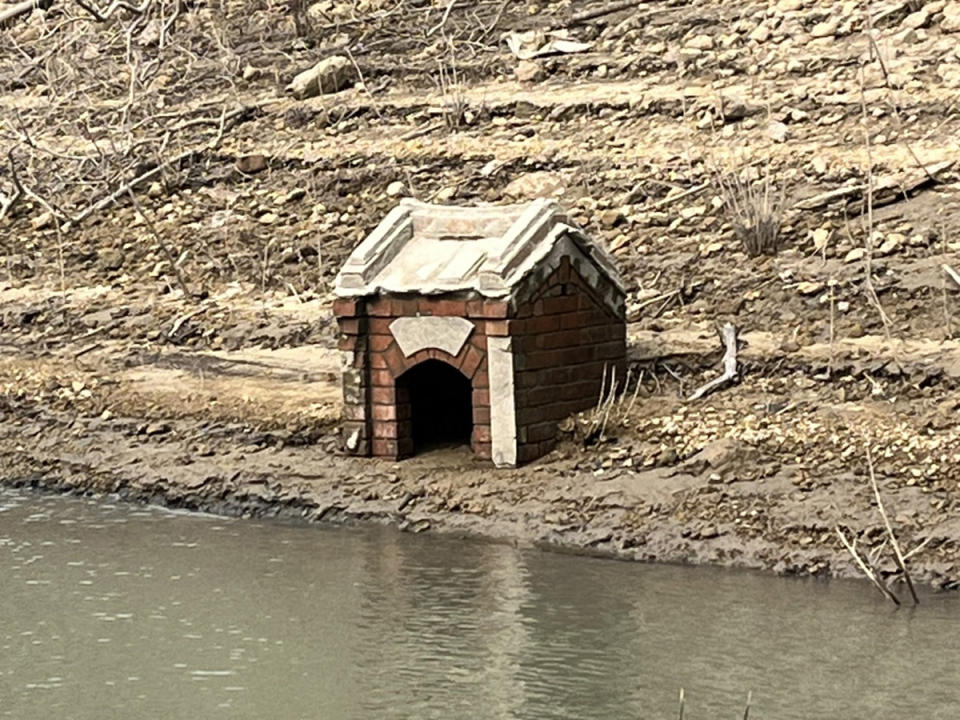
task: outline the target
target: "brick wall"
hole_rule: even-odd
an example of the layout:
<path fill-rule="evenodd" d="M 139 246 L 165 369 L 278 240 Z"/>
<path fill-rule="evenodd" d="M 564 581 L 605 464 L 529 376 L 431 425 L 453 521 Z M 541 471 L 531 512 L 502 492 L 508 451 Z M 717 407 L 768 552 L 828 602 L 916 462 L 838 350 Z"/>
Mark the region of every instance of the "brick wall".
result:
<path fill-rule="evenodd" d="M 471 382 L 473 424 L 471 447 L 483 459 L 491 456 L 489 384 L 486 357 L 486 339 L 488 331 L 503 332 L 507 310 L 505 303 L 468 295 L 412 296 L 383 295 L 366 301 L 338 300 L 334 308 L 341 329 L 340 348 L 344 354 L 343 380 L 344 392 L 343 436 L 348 449 L 357 454 L 400 459 L 413 453 L 413 443 L 409 393 L 402 379 L 405 372 L 428 359 L 439 360 L 457 369 Z M 419 315 L 464 317 L 473 322 L 474 328 L 462 349 L 454 356 L 437 349 L 422 350 L 406 358 L 388 329 L 395 318 Z"/>
<path fill-rule="evenodd" d="M 595 298 L 593 292 L 564 257 L 561 265 L 544 283 L 536 296 L 518 308 L 515 317 L 509 321 L 509 332 L 514 339 L 518 450 L 518 463 L 528 462 L 548 452 L 555 445 L 558 422 L 571 414 L 593 407 L 597 403 L 605 369 L 615 368 L 618 379 L 624 377 L 626 352 L 626 328 L 624 320 Z"/>

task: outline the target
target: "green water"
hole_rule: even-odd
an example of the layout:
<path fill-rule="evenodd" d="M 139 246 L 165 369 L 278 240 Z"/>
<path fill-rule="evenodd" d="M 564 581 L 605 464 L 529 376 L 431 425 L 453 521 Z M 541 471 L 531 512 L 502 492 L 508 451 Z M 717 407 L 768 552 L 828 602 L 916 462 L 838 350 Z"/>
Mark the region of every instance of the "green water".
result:
<path fill-rule="evenodd" d="M 677 692 L 686 689 L 686 718 L 739 718 L 748 689 L 755 695 L 751 718 L 954 718 L 960 715 L 960 606 L 956 595 L 930 595 L 919 609 L 894 611 L 864 583 L 803 581 L 712 569 L 643 565 L 579 558 L 381 529 L 310 527 L 189 515 L 107 502 L 0 491 L 0 719 L 204 719 L 531 718 L 676 718 Z"/>

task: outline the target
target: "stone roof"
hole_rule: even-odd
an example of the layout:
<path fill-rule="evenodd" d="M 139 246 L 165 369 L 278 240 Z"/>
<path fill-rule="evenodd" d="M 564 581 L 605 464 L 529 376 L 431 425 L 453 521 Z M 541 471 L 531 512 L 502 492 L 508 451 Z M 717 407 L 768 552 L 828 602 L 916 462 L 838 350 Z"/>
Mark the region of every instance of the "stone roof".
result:
<path fill-rule="evenodd" d="M 475 291 L 483 296 L 501 298 L 512 296 L 523 280 L 557 253 L 557 248 L 562 242 L 568 254 L 574 252 L 588 263 L 622 293 L 623 285 L 611 258 L 603 249 L 591 242 L 555 202 L 543 198 L 520 205 L 469 207 L 431 205 L 405 198 L 352 253 L 336 279 L 334 294 L 343 297 L 367 296 L 383 292 L 433 294 L 461 291 Z"/>

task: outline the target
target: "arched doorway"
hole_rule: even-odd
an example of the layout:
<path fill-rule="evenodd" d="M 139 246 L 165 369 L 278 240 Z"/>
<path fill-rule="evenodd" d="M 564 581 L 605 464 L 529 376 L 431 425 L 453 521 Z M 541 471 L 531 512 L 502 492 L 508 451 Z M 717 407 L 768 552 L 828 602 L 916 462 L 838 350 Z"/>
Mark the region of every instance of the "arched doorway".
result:
<path fill-rule="evenodd" d="M 401 404 L 409 408 L 408 421 L 400 425 L 410 433 L 409 440 L 402 443 L 415 454 L 435 447 L 470 444 L 473 422 L 471 381 L 458 370 L 442 361 L 431 359 L 418 364 L 397 378 L 398 417 L 402 417 Z"/>

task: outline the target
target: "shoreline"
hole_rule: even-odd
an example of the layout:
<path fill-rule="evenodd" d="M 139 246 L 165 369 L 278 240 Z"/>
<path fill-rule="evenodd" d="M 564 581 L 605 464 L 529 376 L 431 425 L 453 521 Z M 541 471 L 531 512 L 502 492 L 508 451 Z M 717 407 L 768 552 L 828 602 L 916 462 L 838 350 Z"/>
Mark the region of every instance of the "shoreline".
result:
<path fill-rule="evenodd" d="M 539 488 L 540 500 L 490 505 L 484 513 L 470 512 L 469 502 L 438 507 L 437 503 L 452 486 L 448 483 L 411 485 L 411 480 L 432 475 L 450 479 L 466 477 L 478 464 L 464 451 L 442 451 L 404 464 L 334 455 L 316 446 L 276 447 L 243 455 L 242 439 L 228 436 L 218 460 L 198 458 L 178 469 L 167 463 L 173 443 L 153 438 L 147 451 L 139 443 L 148 438 L 134 434 L 132 443 L 110 428 L 89 429 L 79 438 L 76 425 L 90 424 L 74 417 L 72 439 L 48 426 L 44 441 L 27 450 L 23 442 L 14 442 L 17 457 L 10 453 L 16 423 L 8 418 L 0 442 L 0 452 L 7 475 L 0 484 L 52 493 L 100 497 L 113 496 L 123 502 L 154 505 L 240 518 L 274 518 L 300 523 L 362 524 L 375 523 L 414 533 L 426 532 L 567 554 L 625 561 L 727 567 L 786 575 L 865 579 L 838 542 L 777 541 L 769 537 L 743 538 L 725 528 L 713 527 L 694 532 L 676 507 L 648 513 L 646 520 L 627 530 L 623 520 L 632 508 L 608 504 L 577 523 L 557 523 L 548 494 L 551 482 Z M 953 565 L 944 566 L 943 547 L 955 547 L 955 539 L 945 535 L 910 561 L 913 582 L 940 590 L 958 587 Z M 557 459 L 548 457 L 543 463 L 504 473 L 487 471 L 488 480 L 470 483 L 483 494 L 511 478 L 540 476 Z M 582 491 L 571 485 L 566 500 L 595 501 L 598 482 L 581 477 Z M 292 471 L 293 466 L 323 466 L 323 472 L 309 475 Z M 49 455 L 47 448 L 71 446 L 81 454 Z M 92 458 L 109 445 L 113 453 L 94 466 Z M 166 432 L 172 437 L 190 425 L 181 421 Z M 690 483 L 692 492 L 717 486 L 708 482 L 703 487 Z M 875 535 L 873 526 L 861 533 L 866 540 Z M 881 564 L 885 573 L 894 574 L 892 564 Z M 875 592 L 864 582 L 864 593 Z"/>

